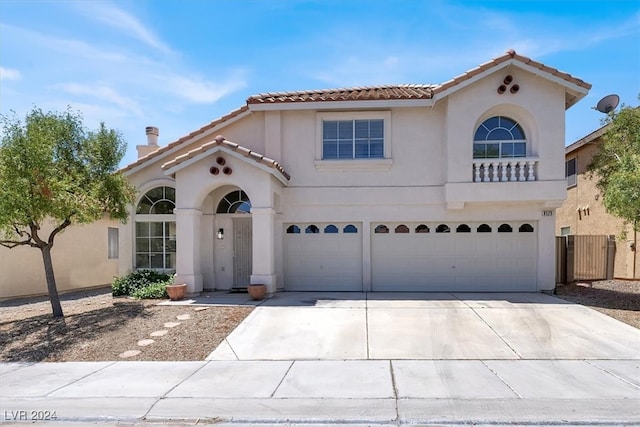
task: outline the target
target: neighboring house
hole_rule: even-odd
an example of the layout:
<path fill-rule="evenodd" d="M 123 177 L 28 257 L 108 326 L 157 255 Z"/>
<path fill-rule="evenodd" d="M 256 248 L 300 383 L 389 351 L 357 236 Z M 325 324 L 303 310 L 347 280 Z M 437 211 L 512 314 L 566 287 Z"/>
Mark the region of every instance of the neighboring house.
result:
<path fill-rule="evenodd" d="M 606 125 L 566 147 L 565 152 L 565 171 L 567 182 L 567 198 L 561 207 L 557 210 L 556 227 L 556 235 L 610 235 L 619 236 L 624 226 L 623 220 L 607 213 L 602 202 L 602 196 L 596 187 L 597 177 L 590 178 L 587 168 L 598 150 L 608 126 Z M 613 274 L 615 278 L 636 279 L 640 278 L 640 260 L 637 254 L 636 247 L 640 233 L 634 232 L 629 224 L 626 228 L 627 233 L 625 241 L 616 240 L 615 261 Z"/>
<path fill-rule="evenodd" d="M 120 227 L 120 274 L 137 267 L 176 270 L 176 282 L 187 283 L 191 295 L 206 290 L 246 287 L 250 283 L 265 283 L 269 291 L 550 291 L 555 287 L 554 214 L 567 195 L 563 164 L 565 111 L 585 96 L 591 86 L 581 80 L 511 51 L 444 83 L 433 85 L 399 85 L 262 94 L 250 97 L 243 106 L 166 146 L 157 146 L 158 128 L 147 127 L 149 143 L 138 148 L 142 157 L 122 170 L 140 192 L 129 223 Z"/>
<path fill-rule="evenodd" d="M 56 236 L 52 253 L 53 265 L 58 289 L 60 293 L 110 284 L 118 273 L 119 241 L 119 222 L 111 220 L 107 217 L 92 224 L 71 226 Z M 18 297 L 48 294 L 41 251 L 36 248 L 25 246 L 10 249 L 0 246 L 0 300 Z M 50 230 L 45 228 L 50 224 L 44 223 L 42 235 L 47 235 Z"/>

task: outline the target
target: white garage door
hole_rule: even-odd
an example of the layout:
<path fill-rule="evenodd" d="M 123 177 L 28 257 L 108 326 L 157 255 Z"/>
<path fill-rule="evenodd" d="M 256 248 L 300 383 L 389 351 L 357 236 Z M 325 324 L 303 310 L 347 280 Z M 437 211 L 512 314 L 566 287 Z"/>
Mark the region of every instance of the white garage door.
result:
<path fill-rule="evenodd" d="M 285 261 L 284 265 L 285 275 L 285 289 L 295 291 L 362 291 L 362 230 L 360 224 L 334 223 L 317 223 L 313 224 L 285 224 Z"/>
<path fill-rule="evenodd" d="M 416 224 L 374 224 L 372 232 L 372 290 L 377 291 L 478 291 L 482 292 L 501 291 L 536 291 L 537 232 L 535 223 L 469 223 L 434 224 L 430 223 Z"/>

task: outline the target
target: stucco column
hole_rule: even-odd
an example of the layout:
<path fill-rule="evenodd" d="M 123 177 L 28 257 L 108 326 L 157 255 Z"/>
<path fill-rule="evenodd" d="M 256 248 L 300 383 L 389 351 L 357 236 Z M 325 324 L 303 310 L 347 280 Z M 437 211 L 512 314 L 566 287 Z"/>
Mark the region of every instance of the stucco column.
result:
<path fill-rule="evenodd" d="M 203 283 L 201 270 L 200 243 L 200 228 L 202 212 L 198 209 L 182 208 L 175 208 L 174 212 L 176 216 L 176 236 L 177 242 L 176 259 L 176 272 L 175 283 L 187 283 L 187 295 L 196 295 L 203 291 Z"/>
<path fill-rule="evenodd" d="M 251 284 L 265 284 L 267 289 L 267 293 L 272 293 L 276 291 L 275 254 L 275 209 L 269 208 L 251 208 L 252 222 L 252 272 L 250 280 Z"/>
<path fill-rule="evenodd" d="M 538 291 L 552 291 L 555 287 L 555 264 L 556 260 L 555 243 L 555 221 L 556 209 L 549 209 L 546 211 L 551 211 L 552 215 L 546 216 L 542 216 L 538 224 L 538 269 L 537 273 Z"/>

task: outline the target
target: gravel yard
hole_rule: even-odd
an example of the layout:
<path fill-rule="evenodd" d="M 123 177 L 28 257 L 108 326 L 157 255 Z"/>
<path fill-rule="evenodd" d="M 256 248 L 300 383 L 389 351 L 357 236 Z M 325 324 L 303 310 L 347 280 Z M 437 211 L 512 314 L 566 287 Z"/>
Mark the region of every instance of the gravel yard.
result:
<path fill-rule="evenodd" d="M 198 306 L 157 305 L 159 300 L 137 300 L 126 298 L 112 298 L 109 288 L 63 295 L 62 302 L 65 319 L 52 319 L 49 300 L 42 297 L 17 300 L 0 303 L 0 361 L 29 362 L 141 360 L 154 361 L 204 360 L 218 345 L 254 308 L 247 306 Z M 570 301 L 588 306 L 640 329 L 640 281 L 626 281 L 614 280 L 558 286 L 556 296 Z"/>
<path fill-rule="evenodd" d="M 582 282 L 566 285 L 561 285 L 556 288 L 556 296 L 563 299 L 590 307 L 616 319 L 640 329 L 640 281 L 609 280 L 607 281 Z"/>
<path fill-rule="evenodd" d="M 27 361 L 31 362 L 140 360 L 149 361 L 163 361 L 202 360 L 252 311 L 253 307 L 239 306 L 209 306 L 202 310 L 192 306 L 158 306 L 158 300 L 137 300 L 126 298 L 113 298 L 109 289 L 86 291 L 62 296 L 62 305 L 65 315 L 65 319 L 53 319 L 48 299 L 36 298 L 0 303 L 0 361 Z M 132 350 L 141 352 L 136 356 L 121 358 L 120 354 Z M 153 340 L 153 342 L 143 346 L 137 344 L 143 340 Z M 180 323 L 173 327 L 164 327 L 170 323 Z M 189 315 L 188 319 L 178 320 L 185 315 Z"/>

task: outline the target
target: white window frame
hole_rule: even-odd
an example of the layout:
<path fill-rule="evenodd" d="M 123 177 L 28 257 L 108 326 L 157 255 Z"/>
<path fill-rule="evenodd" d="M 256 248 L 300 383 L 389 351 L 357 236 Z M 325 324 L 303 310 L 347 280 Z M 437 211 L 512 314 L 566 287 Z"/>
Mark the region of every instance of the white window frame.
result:
<path fill-rule="evenodd" d="M 493 115 L 486 118 L 476 127 L 474 133 L 472 156 L 475 161 L 482 161 L 480 160 L 490 161 L 493 159 L 522 159 L 527 157 L 530 150 L 527 135 L 521 123 L 510 116 L 498 114 L 499 115 Z M 519 127 L 526 139 L 491 140 L 475 140 L 475 134 L 481 126 L 483 126 L 486 121 L 496 117 L 503 118 L 514 122 L 515 126 Z M 490 144 L 494 144 L 498 145 L 498 157 L 475 157 L 473 154 L 475 151 L 475 144 L 482 144 L 486 145 Z M 515 143 L 523 143 L 525 146 L 525 151 L 523 155 L 515 156 L 503 156 L 503 146 L 506 144 L 513 144 Z M 511 133 L 511 129 L 508 129 L 500 125 L 501 128 L 506 129 Z"/>
<path fill-rule="evenodd" d="M 174 223 L 174 228 L 177 228 L 176 217 L 175 215 L 167 214 L 140 214 L 135 216 L 134 229 L 134 268 L 137 270 L 148 270 L 150 269 L 159 271 L 170 272 L 175 271 L 176 266 L 172 267 L 166 267 L 166 257 L 169 253 L 163 247 L 163 267 L 141 267 L 137 265 L 137 260 L 136 255 L 139 253 L 153 253 L 150 251 L 138 251 L 137 240 L 138 236 L 136 231 L 137 223 L 161 223 L 163 227 L 163 239 L 176 240 L 176 235 L 171 235 L 167 236 L 165 233 L 165 224 Z M 177 250 L 176 253 L 176 258 L 177 256 Z"/>
<path fill-rule="evenodd" d="M 346 112 L 321 112 L 316 114 L 316 145 L 315 166 L 317 171 L 335 171 L 339 170 L 356 171 L 382 171 L 387 170 L 392 166 L 391 152 L 392 141 L 391 138 L 391 111 L 381 111 Z M 369 120 L 375 120 L 381 118 L 384 122 L 383 158 L 334 159 L 327 160 L 323 160 L 323 121 L 330 121 Z"/>

